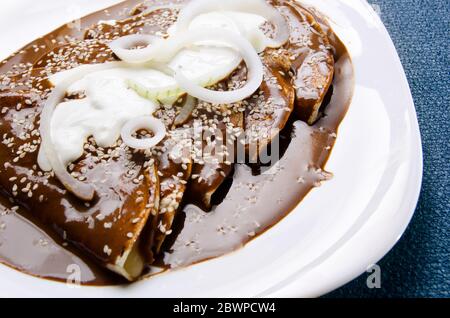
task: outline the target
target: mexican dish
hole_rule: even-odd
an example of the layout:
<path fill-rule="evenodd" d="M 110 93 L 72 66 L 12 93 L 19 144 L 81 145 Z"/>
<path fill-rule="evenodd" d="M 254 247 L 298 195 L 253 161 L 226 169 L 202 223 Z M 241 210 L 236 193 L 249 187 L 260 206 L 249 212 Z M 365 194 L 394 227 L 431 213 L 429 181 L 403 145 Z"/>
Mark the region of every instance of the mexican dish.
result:
<path fill-rule="evenodd" d="M 333 176 L 324 169 L 335 142 L 339 126 L 349 106 L 353 90 L 353 71 L 349 53 L 320 13 L 293 0 L 244 0 L 139 1 L 129 0 L 65 25 L 29 44 L 0 63 L 0 130 L 3 137 L 0 146 L 0 262 L 31 275 L 65 282 L 74 265 L 81 270 L 81 283 L 91 285 L 105 285 L 129 283 L 165 270 L 183 267 L 224 255 L 241 247 L 274 225 L 295 208 L 310 191 Z"/>

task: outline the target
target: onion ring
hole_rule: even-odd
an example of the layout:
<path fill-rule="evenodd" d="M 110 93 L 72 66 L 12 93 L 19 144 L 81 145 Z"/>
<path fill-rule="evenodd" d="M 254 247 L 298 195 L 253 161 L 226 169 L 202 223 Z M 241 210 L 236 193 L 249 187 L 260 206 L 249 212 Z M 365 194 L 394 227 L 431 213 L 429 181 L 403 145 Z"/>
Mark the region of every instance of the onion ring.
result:
<path fill-rule="evenodd" d="M 120 59 L 129 63 L 143 63 L 148 60 L 142 60 L 142 57 L 148 56 L 155 49 L 151 47 L 159 41 L 163 39 L 154 35 L 142 34 L 132 34 L 130 35 L 121 37 L 115 40 L 111 41 L 108 45 L 110 48 Z M 156 6 L 145 11 L 140 13 L 139 15 L 147 15 L 160 10 L 175 10 L 183 8 L 181 5 L 171 4 L 167 5 L 162 5 Z M 134 45 L 144 43 L 146 46 L 145 48 L 137 49 L 129 49 Z"/>
<path fill-rule="evenodd" d="M 144 150 L 149 149 L 155 146 L 161 142 L 164 138 L 166 134 L 166 128 L 162 121 L 151 116 L 145 116 L 139 117 L 130 120 L 123 126 L 121 134 L 122 139 L 125 144 L 131 148 L 140 150 Z M 139 139 L 132 136 L 135 132 L 141 129 L 144 129 L 152 132 L 156 135 L 151 138 Z"/>
<path fill-rule="evenodd" d="M 108 45 L 109 47 L 114 53 L 117 56 L 123 61 L 130 63 L 143 63 L 149 60 L 149 56 L 151 57 L 154 52 L 156 52 L 159 47 L 158 42 L 164 40 L 156 36 L 145 34 L 134 34 L 130 35 L 124 36 L 112 41 Z M 130 48 L 138 44 L 142 44 L 146 46 L 145 48 L 135 49 Z"/>
<path fill-rule="evenodd" d="M 174 76 L 180 87 L 190 95 L 204 101 L 216 104 L 231 104 L 245 99 L 253 94 L 260 86 L 263 80 L 263 65 L 258 55 L 249 41 L 234 32 L 218 29 L 203 31 L 197 30 L 178 33 L 170 39 L 159 41 L 157 46 L 152 46 L 151 49 L 146 51 L 147 56 L 142 55 L 140 60 L 154 63 L 158 62 L 165 63 L 169 61 L 182 49 L 203 41 L 207 41 L 213 39 L 216 41 L 224 42 L 236 49 L 240 52 L 248 68 L 248 79 L 245 86 L 234 91 L 226 92 L 212 91 L 204 88 L 186 78 L 182 73 L 182 69 L 174 70 Z M 125 62 L 137 61 L 134 56 L 131 60 L 125 60 Z"/>

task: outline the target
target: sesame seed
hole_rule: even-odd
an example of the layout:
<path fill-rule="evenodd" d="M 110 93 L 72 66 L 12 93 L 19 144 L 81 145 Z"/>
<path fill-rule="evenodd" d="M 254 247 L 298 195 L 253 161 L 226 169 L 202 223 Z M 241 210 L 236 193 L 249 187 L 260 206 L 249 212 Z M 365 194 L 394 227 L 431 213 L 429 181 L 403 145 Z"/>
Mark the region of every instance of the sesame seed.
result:
<path fill-rule="evenodd" d="M 110 249 L 108 245 L 105 245 L 103 251 L 103 252 L 109 256 L 112 254 L 112 250 Z"/>
<path fill-rule="evenodd" d="M 132 221 L 133 224 L 137 224 L 140 220 L 140 218 L 134 218 Z"/>

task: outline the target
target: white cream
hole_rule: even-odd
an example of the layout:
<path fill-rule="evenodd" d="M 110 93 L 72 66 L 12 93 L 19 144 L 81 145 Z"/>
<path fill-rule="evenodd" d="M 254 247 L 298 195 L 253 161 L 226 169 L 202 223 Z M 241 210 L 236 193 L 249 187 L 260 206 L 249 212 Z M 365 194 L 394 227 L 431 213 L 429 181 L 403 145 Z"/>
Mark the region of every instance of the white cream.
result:
<path fill-rule="evenodd" d="M 141 97 L 135 92 L 127 87 L 122 79 L 103 77 L 105 78 L 91 78 L 86 80 L 87 88 L 86 92 L 87 98 L 65 102 L 58 105 L 53 115 L 51 128 L 52 138 L 61 160 L 66 166 L 82 156 L 84 145 L 88 137 L 93 136 L 98 145 L 102 147 L 112 147 L 119 137 L 123 126 L 130 119 L 151 114 L 156 110 L 156 103 Z M 41 147 L 38 159 L 39 166 L 45 171 L 52 170 Z"/>
<path fill-rule="evenodd" d="M 219 12 L 214 12 L 200 15 L 191 22 L 189 29 L 191 30 L 207 28 L 219 28 L 233 31 L 245 37 L 254 47 L 259 52 L 265 51 L 266 47 L 265 42 L 266 36 L 260 28 L 266 21 L 264 18 L 258 15 L 253 14 L 229 11 L 223 11 Z"/>

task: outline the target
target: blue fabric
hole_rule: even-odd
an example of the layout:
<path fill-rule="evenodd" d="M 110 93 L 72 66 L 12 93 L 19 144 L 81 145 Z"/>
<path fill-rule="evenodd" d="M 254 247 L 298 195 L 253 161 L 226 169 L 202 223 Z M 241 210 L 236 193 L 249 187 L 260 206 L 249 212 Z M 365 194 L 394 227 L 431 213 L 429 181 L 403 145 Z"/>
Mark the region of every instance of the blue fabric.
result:
<path fill-rule="evenodd" d="M 366 285 L 367 273 L 342 288 L 328 295 L 328 297 L 450 297 L 450 122 L 449 114 L 450 72 L 449 53 L 450 29 L 450 0 L 370 0 L 383 20 L 396 46 L 408 77 L 415 103 L 422 135 L 424 152 L 424 176 L 421 197 L 414 217 L 411 224 L 399 243 L 379 264 L 381 268 L 381 289 L 369 289 Z"/>

